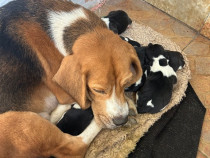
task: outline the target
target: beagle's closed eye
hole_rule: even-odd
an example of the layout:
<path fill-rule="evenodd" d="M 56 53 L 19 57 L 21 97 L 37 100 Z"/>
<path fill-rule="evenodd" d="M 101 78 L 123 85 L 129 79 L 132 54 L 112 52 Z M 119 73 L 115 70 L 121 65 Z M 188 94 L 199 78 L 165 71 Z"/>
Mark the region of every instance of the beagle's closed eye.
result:
<path fill-rule="evenodd" d="M 94 88 L 93 89 L 94 91 L 101 94 L 108 94 L 104 91 L 106 90 L 102 90 Z"/>

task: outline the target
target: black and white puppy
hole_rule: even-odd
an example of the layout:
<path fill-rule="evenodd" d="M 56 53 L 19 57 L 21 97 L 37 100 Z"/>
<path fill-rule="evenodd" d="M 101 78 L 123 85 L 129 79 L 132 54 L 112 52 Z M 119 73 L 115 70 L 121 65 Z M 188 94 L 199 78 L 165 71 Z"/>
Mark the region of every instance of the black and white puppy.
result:
<path fill-rule="evenodd" d="M 173 86 L 177 81 L 176 74 L 172 67 L 169 66 L 168 61 L 163 55 L 159 55 L 158 57 L 153 57 L 153 62 L 151 66 L 144 84 L 139 90 L 136 95 L 137 105 L 137 109 L 138 113 L 156 113 L 162 111 L 165 107 L 170 101 L 172 94 Z"/>
<path fill-rule="evenodd" d="M 116 11 L 112 11 L 106 16 L 101 18 L 106 24 L 108 28 L 114 32 L 114 33 L 119 34 L 120 34 L 126 30 L 128 26 L 132 23 L 132 20 L 131 20 L 126 12 L 122 10 L 118 10 Z"/>
<path fill-rule="evenodd" d="M 176 71 L 184 66 L 184 60 L 182 55 L 178 52 L 165 50 L 161 45 L 155 44 L 150 44 L 145 47 L 139 47 L 135 48 L 141 63 L 142 68 L 144 73 L 142 77 L 135 83 L 125 90 L 128 91 L 137 92 L 136 98 L 137 102 L 137 109 L 138 113 L 156 113 L 162 111 L 169 102 L 171 98 L 172 94 L 173 86 L 177 81 L 176 75 Z"/>
<path fill-rule="evenodd" d="M 164 49 L 161 45 L 157 44 L 151 44 L 151 43 L 147 46 L 135 47 L 137 54 L 141 62 L 141 65 L 144 73 L 143 74 L 142 78 L 141 78 L 134 84 L 125 90 L 128 91 L 135 92 L 143 85 L 146 80 L 147 79 L 145 79 L 148 74 L 150 67 L 153 62 L 153 57 L 159 57 L 157 56 L 162 55 L 168 60 L 161 60 L 159 61 L 163 64 L 167 62 L 168 62 L 169 66 L 172 67 L 175 72 L 178 70 L 183 68 L 184 64 L 185 64 L 184 59 L 181 53 L 174 51 L 164 50 Z"/>
<path fill-rule="evenodd" d="M 168 60 L 169 58 L 169 65 L 173 68 L 175 72 L 178 70 L 182 69 L 185 64 L 184 59 L 181 53 L 180 53 L 176 51 L 167 51 L 169 50 L 165 51 L 164 55 Z"/>

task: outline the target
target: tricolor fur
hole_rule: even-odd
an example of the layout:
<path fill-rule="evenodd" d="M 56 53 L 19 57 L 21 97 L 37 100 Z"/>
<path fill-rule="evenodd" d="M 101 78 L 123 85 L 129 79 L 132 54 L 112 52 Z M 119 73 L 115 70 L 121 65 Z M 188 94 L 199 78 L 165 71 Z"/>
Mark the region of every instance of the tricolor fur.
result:
<path fill-rule="evenodd" d="M 90 126 L 96 128 L 91 132 L 87 129 L 82 136 L 87 138 L 82 139 L 88 145 L 99 130 L 96 126 L 113 128 L 126 122 L 128 113 L 128 105 L 125 99 L 124 92 L 125 87 L 132 84 L 140 77 L 142 73 L 140 63 L 133 47 L 124 41 L 120 39 L 120 37 L 109 30 L 104 22 L 92 12 L 80 6 L 67 1 L 53 0 L 16 0 L 9 3 L 0 8 L 0 114 L 11 110 L 20 111 L 30 111 L 35 112 L 47 119 L 57 122 L 63 114 L 64 110 L 54 111 L 59 104 L 67 104 L 66 111 L 70 108 L 73 103 L 78 103 L 81 108 L 85 109 L 91 106 L 93 110 L 94 116 L 96 122 Z"/>

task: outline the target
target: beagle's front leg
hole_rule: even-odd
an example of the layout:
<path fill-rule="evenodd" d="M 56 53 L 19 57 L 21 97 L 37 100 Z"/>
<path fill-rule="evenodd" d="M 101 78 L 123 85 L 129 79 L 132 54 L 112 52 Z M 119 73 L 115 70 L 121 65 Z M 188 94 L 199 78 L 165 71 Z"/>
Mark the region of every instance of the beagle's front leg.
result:
<path fill-rule="evenodd" d="M 76 136 L 82 138 L 82 140 L 85 144 L 89 145 L 97 135 L 102 129 L 102 126 L 98 125 L 95 120 L 96 119 L 93 119 L 86 129 L 80 134 L 81 135 Z"/>
<path fill-rule="evenodd" d="M 64 105 L 66 104 L 58 104 L 58 105 L 55 110 L 51 113 L 50 118 L 50 122 L 54 124 L 58 124 L 57 123 L 61 118 L 62 120 L 62 117 L 65 113 L 67 110 L 68 112 L 69 108 L 70 110 L 72 105 L 70 104 Z"/>
<path fill-rule="evenodd" d="M 97 124 L 96 123 L 94 119 L 93 119 L 89 125 L 80 135 L 76 136 L 72 136 L 68 134 L 64 134 L 68 137 L 65 140 L 69 139 L 69 142 L 63 148 L 59 149 L 59 151 L 56 156 L 61 157 L 65 157 L 62 155 L 63 151 L 71 151 L 71 153 L 70 158 L 84 158 L 87 150 L 90 144 L 96 136 L 101 130 L 102 128 Z"/>

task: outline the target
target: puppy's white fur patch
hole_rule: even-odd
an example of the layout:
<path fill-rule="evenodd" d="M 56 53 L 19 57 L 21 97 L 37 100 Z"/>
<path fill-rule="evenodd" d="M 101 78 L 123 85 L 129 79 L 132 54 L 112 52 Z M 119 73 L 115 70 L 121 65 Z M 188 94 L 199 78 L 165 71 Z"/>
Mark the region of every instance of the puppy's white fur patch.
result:
<path fill-rule="evenodd" d="M 128 41 L 130 40 L 126 37 L 124 37 L 125 41 L 129 42 Z"/>
<path fill-rule="evenodd" d="M 146 69 L 144 73 L 145 75 L 146 78 L 148 76 L 147 71 Z"/>
<path fill-rule="evenodd" d="M 178 70 L 180 70 L 184 67 L 181 66 L 179 66 Z"/>
<path fill-rule="evenodd" d="M 62 104 L 59 104 L 56 109 L 52 112 L 50 118 L 50 123 L 51 121 L 54 125 L 55 124 L 60 121 L 66 112 L 68 110 L 72 107 L 71 106 L 70 104 L 66 105 Z"/>
<path fill-rule="evenodd" d="M 82 108 L 78 105 L 80 104 L 75 103 L 73 106 L 73 108 L 77 109 L 81 109 Z"/>
<path fill-rule="evenodd" d="M 153 72 L 157 72 L 161 71 L 163 74 L 163 76 L 169 77 L 175 75 L 173 76 L 177 76 L 173 69 L 173 68 L 168 65 L 164 66 L 160 66 L 159 61 L 160 59 L 164 59 L 166 58 L 162 55 L 159 55 L 156 59 L 154 56 L 153 61 L 154 59 L 153 64 L 151 67 L 151 71 Z"/>
<path fill-rule="evenodd" d="M 86 144 L 90 144 L 92 141 L 101 130 L 103 128 L 101 127 L 96 123 L 94 119 L 93 119 L 86 129 L 79 135 L 77 136 L 80 137 L 81 137 L 83 142 Z"/>
<path fill-rule="evenodd" d="M 85 13 L 83 8 L 77 8 L 69 12 L 61 12 L 63 11 L 58 12 L 53 11 L 49 11 L 48 16 L 48 18 L 50 26 L 50 32 L 52 37 L 55 44 L 55 45 L 62 55 L 64 55 L 65 56 L 69 54 L 67 53 L 65 48 L 63 39 L 64 31 L 67 27 L 69 27 L 79 19 L 87 19 L 87 17 Z"/>
<path fill-rule="evenodd" d="M 152 104 L 152 100 L 150 100 L 147 102 L 147 106 L 149 106 L 153 108 L 154 108 L 154 105 Z"/>
<path fill-rule="evenodd" d="M 103 20 L 109 29 L 109 22 L 110 24 L 109 18 L 101 18 L 101 20 Z"/>
<path fill-rule="evenodd" d="M 120 117 L 118 116 L 122 117 L 126 117 L 127 116 L 129 111 L 128 108 L 128 103 L 126 102 L 124 103 L 120 102 L 120 101 L 117 97 L 115 91 L 115 87 L 114 85 L 112 94 L 110 98 L 106 100 L 106 111 L 109 117 L 111 118 Z"/>
<path fill-rule="evenodd" d="M 139 98 L 138 95 L 138 94 L 137 92 L 136 95 L 136 104 Z M 136 106 L 137 106 L 138 105 L 136 105 Z"/>
<path fill-rule="evenodd" d="M 142 77 L 138 78 L 140 79 L 135 83 L 135 86 L 137 86 L 141 84 Z"/>

